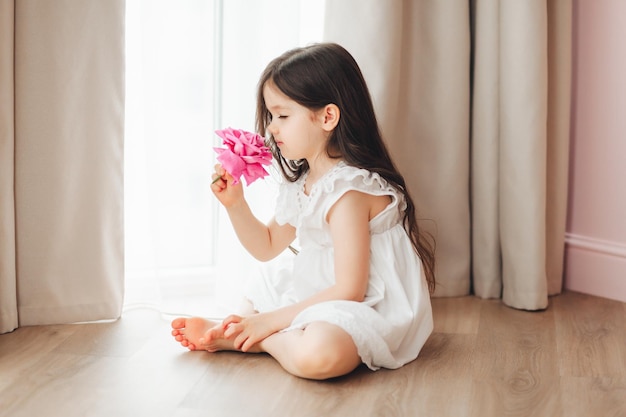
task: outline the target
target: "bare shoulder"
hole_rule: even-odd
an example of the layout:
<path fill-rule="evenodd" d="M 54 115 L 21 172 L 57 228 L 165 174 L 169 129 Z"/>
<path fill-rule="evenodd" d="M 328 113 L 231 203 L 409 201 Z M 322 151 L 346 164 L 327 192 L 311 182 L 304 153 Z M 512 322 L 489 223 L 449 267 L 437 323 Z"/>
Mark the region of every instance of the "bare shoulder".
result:
<path fill-rule="evenodd" d="M 327 216 L 327 221 L 329 221 L 335 212 L 351 216 L 366 217 L 368 222 L 370 220 L 384 210 L 391 201 L 391 197 L 386 195 L 379 196 L 370 194 L 355 190 L 351 190 L 342 195 L 330 209 Z"/>

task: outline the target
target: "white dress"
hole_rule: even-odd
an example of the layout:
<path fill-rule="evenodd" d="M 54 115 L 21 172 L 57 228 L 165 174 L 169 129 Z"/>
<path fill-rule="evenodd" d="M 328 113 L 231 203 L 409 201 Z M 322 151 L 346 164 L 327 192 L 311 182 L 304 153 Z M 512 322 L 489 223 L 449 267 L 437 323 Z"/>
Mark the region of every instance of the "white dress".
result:
<path fill-rule="evenodd" d="M 293 183 L 285 181 L 280 187 L 275 217 L 279 224 L 289 223 L 297 229 L 297 238 L 301 246 L 297 255 L 290 254 L 280 262 L 266 265 L 262 280 L 258 280 L 247 296 L 259 312 L 272 310 L 305 299 L 334 283 L 333 249 L 329 226 L 325 219 L 330 209 L 344 193 L 354 190 L 373 195 L 390 195 L 393 201 L 370 222 L 371 246 L 370 276 L 367 293 L 363 302 L 345 301 L 328 301 L 309 307 L 296 316 L 287 331 L 297 328 L 305 328 L 310 322 L 323 321 L 337 325 L 352 336 L 362 361 L 373 371 L 382 367 L 395 369 L 415 359 L 432 331 L 433 325 L 429 292 L 421 264 L 402 225 L 402 211 L 405 206 L 403 196 L 377 174 L 347 165 L 342 160 L 314 184 L 308 197 L 304 192 L 305 175 Z"/>

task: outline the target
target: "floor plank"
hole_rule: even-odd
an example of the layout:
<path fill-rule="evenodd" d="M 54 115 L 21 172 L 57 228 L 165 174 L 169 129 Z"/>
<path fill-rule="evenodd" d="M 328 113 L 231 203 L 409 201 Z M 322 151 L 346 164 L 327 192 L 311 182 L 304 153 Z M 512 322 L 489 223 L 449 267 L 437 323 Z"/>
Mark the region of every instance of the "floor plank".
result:
<path fill-rule="evenodd" d="M 434 332 L 461 334 L 477 334 L 479 328 L 481 307 L 483 303 L 482 301 L 473 297 L 455 297 L 453 298 L 437 298 L 432 300 L 432 304 L 434 320 Z"/>
<path fill-rule="evenodd" d="M 473 373 L 475 381 L 471 403 L 471 415 L 476 417 L 488 415 L 509 416 L 562 416 L 562 409 L 555 336 L 554 314 L 552 309 L 541 312 L 530 312 L 511 309 L 496 301 L 483 303 L 474 359 Z"/>
<path fill-rule="evenodd" d="M 547 311 L 533 313 L 510 309 L 498 301 L 468 297 L 433 300 L 435 331 L 416 360 L 397 370 L 371 371 L 363 367 L 344 377 L 322 382 L 305 380 L 289 375 L 269 355 L 257 354 L 188 352 L 172 341 L 169 331 L 169 320 L 156 311 L 136 309 L 127 311 L 121 320 L 111 323 L 26 327 L 0 337 L 0 416 L 15 417 L 40 415 L 48 417 L 97 416 L 145 416 L 157 417 L 238 416 L 432 416 L 626 416 L 626 304 L 575 293 L 567 293 L 552 299 Z"/>
<path fill-rule="evenodd" d="M 560 374 L 566 376 L 585 377 L 620 376 L 626 366 L 626 307 L 624 303 L 608 300 L 599 303 L 597 297 L 581 294 L 571 293 L 564 297 L 555 297 L 553 301 L 555 314 L 558 319 L 556 323 L 557 339 L 557 346 L 559 358 Z"/>
<path fill-rule="evenodd" d="M 626 377 L 562 377 L 562 386 L 564 410 L 564 415 L 570 417 L 587 417 L 591 416 L 614 417 L 622 417 L 626 416 Z"/>
<path fill-rule="evenodd" d="M 44 359 L 46 354 L 52 351 L 76 330 L 71 326 L 44 326 L 42 327 L 23 327 L 9 334 L 0 336 L 0 379 L 0 393 L 16 384 L 31 373 L 33 369 L 37 369 L 41 366 L 40 362 Z M 0 406 L 2 400 L 0 396 Z"/>

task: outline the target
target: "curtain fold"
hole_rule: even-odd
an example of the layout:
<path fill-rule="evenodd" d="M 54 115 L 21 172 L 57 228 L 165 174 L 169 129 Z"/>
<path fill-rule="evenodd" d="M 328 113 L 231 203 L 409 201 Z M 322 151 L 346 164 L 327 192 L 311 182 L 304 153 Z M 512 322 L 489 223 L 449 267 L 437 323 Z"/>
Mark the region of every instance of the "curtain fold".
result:
<path fill-rule="evenodd" d="M 17 305 L 15 250 L 14 175 L 14 90 L 13 86 L 14 74 L 14 20 L 14 0 L 0 0 L 0 7 L 0 334 L 13 330 L 18 326 Z"/>
<path fill-rule="evenodd" d="M 475 118 L 482 121 L 473 125 L 471 143 L 477 147 L 472 150 L 472 168 L 490 164 L 491 173 L 478 169 L 472 172 L 472 202 L 478 205 L 485 201 L 494 202 L 493 210 L 484 210 L 479 205 L 472 213 L 473 259 L 500 259 L 500 268 L 485 268 L 482 262 L 473 262 L 474 287 L 477 295 L 490 298 L 502 296 L 506 304 L 526 309 L 538 309 L 547 307 L 546 252 L 546 201 L 547 51 L 547 9 L 545 1 L 506 2 L 488 0 L 475 2 L 475 59 L 473 93 Z M 497 160 L 492 166 L 493 157 L 483 161 L 481 148 L 494 146 Z M 493 242 L 488 254 L 480 242 L 488 239 L 484 230 L 489 230 Z M 494 177 L 498 183 L 488 191 L 481 187 Z M 496 88 L 484 90 L 483 85 L 494 79 L 498 80 Z M 482 55 L 497 55 L 487 63 L 478 58 Z M 497 124 L 486 132 L 482 130 L 483 123 Z M 495 36 L 498 45 L 489 43 Z M 480 144 L 485 139 L 489 144 Z"/>
<path fill-rule="evenodd" d="M 566 206 L 568 142 L 571 2 L 478 0 L 472 1 L 400 1 L 388 2 L 343 0 L 327 2 L 325 39 L 343 44 L 350 50 L 360 64 L 370 87 L 383 133 L 417 203 L 419 214 L 425 228 L 433 232 L 437 241 L 437 296 L 455 296 L 473 293 L 484 298 L 502 298 L 504 303 L 515 308 L 534 310 L 547 308 L 548 296 L 561 291 Z"/>
<path fill-rule="evenodd" d="M 564 271 L 564 237 L 566 233 L 566 222 L 568 206 L 567 184 L 569 175 L 571 94 L 572 74 L 572 41 L 573 7 L 571 0 L 548 1 L 548 60 L 547 159 L 546 244 L 546 271 L 548 295 L 554 295 L 560 293 L 563 287 Z"/>
<path fill-rule="evenodd" d="M 2 331 L 8 331 L 16 326 L 15 317 L 19 326 L 111 319 L 120 317 L 123 297 L 123 175 L 124 43 L 124 1 L 24 0 L 8 2 L 2 2 L 2 9 L 12 7 L 12 45 L 6 46 L 4 35 L 2 54 L 3 69 L 11 47 L 14 58 L 12 77 L 2 77 L 3 104 L 6 99 L 14 108 L 13 118 L 3 106 L 1 118 L 14 119 L 13 135 L 2 133 L 2 168 L 10 167 L 12 184 L 7 185 L 3 171 L 2 200 L 2 266 L 0 278 L 2 293 Z M 16 306 L 5 305 L 5 298 L 17 298 Z M 14 92 L 8 100 L 3 92 L 10 90 Z M 15 254 L 10 251 L 11 241 L 15 246 Z"/>

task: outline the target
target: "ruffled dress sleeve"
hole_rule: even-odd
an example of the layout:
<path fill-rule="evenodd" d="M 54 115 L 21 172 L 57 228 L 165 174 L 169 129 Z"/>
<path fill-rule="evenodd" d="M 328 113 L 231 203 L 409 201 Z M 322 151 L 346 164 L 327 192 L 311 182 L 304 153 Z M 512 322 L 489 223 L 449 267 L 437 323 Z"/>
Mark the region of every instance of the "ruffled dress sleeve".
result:
<path fill-rule="evenodd" d="M 327 217 L 330 210 L 344 194 L 350 191 L 356 191 L 377 196 L 388 195 L 391 199 L 391 203 L 370 222 L 370 229 L 373 234 L 388 229 L 399 221 L 401 213 L 406 206 L 402 195 L 383 178 L 379 174 L 363 169 L 351 166 L 342 161 L 320 180 L 313 189 L 309 201 L 302 214 L 303 218 L 307 218 L 307 227 L 324 229 L 328 226 Z M 317 216 L 308 216 L 312 213 L 321 213 Z"/>
<path fill-rule="evenodd" d="M 295 182 L 284 180 L 279 187 L 279 192 L 276 200 L 275 213 L 275 220 L 280 225 L 289 224 L 297 228 L 299 215 L 303 209 L 302 204 L 299 203 L 300 199 L 299 194 L 303 187 L 304 178 L 301 178 Z"/>

